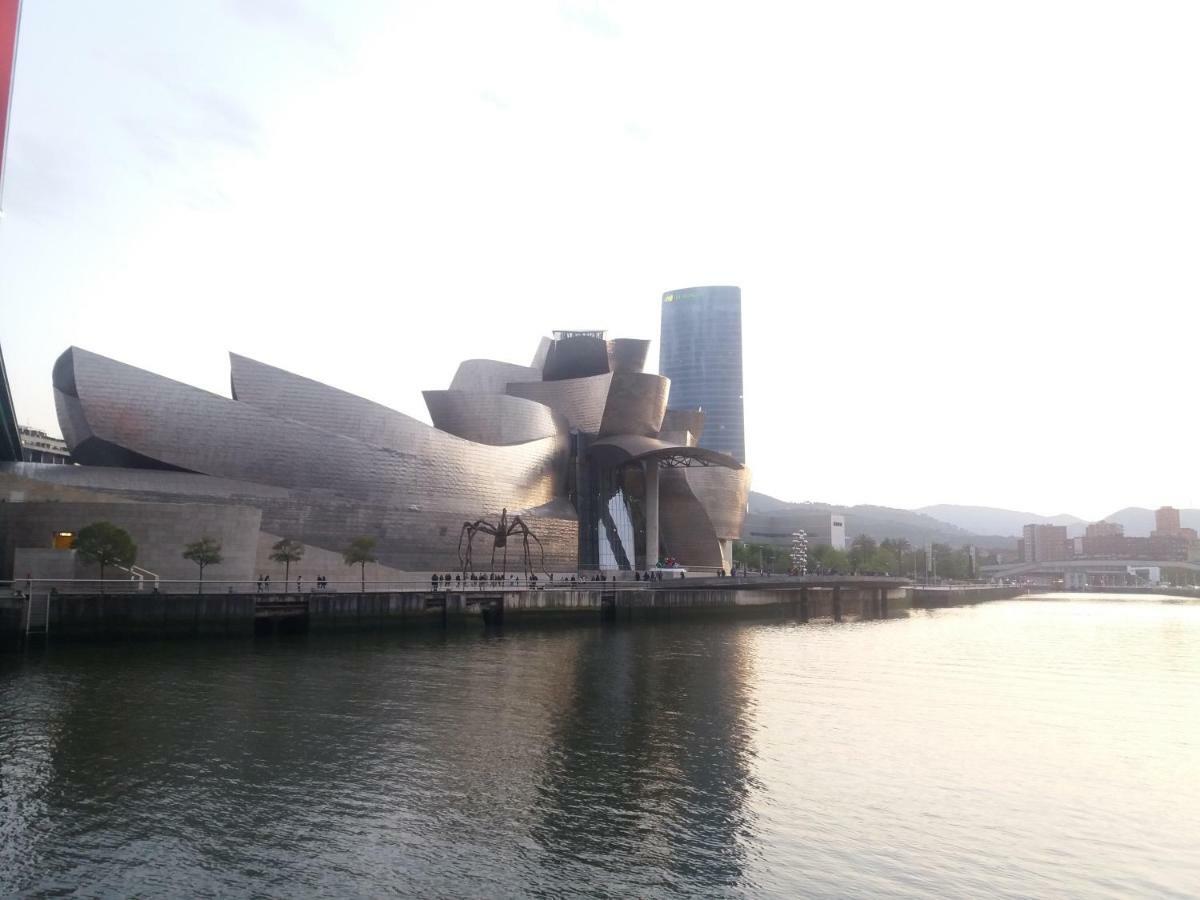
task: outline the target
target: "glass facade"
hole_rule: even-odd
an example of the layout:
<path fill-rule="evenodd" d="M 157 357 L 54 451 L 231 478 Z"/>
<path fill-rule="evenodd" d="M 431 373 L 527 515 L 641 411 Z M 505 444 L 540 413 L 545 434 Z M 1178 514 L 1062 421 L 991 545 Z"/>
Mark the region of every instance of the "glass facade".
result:
<path fill-rule="evenodd" d="M 745 463 L 742 355 L 741 300 L 739 287 L 708 286 L 666 292 L 662 299 L 660 373 L 671 380 L 669 409 L 701 409 L 706 415 L 700 446 L 731 455 L 740 462 Z"/>
<path fill-rule="evenodd" d="M 643 550 L 645 541 L 644 480 L 640 465 L 605 466 L 584 457 L 576 457 L 575 476 L 572 493 L 579 515 L 579 547 L 578 556 L 580 569 L 628 570 L 646 568 Z M 587 446 L 587 439 L 575 434 L 577 452 Z"/>

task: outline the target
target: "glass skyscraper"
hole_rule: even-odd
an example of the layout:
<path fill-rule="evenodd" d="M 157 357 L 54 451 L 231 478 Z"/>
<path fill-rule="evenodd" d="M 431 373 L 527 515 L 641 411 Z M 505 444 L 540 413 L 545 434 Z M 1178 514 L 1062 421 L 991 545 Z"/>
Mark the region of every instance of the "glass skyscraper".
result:
<path fill-rule="evenodd" d="M 668 405 L 670 409 L 703 409 L 705 422 L 699 446 L 731 455 L 740 462 L 745 462 L 740 288 L 729 286 L 705 286 L 672 291 L 663 294 L 660 342 L 660 373 L 671 381 Z"/>

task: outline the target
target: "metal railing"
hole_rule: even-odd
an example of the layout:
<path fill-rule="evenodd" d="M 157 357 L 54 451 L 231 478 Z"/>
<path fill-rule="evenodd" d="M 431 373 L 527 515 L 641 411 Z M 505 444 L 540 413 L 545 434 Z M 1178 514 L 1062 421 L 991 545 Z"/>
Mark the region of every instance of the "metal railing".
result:
<path fill-rule="evenodd" d="M 291 577 L 285 584 L 282 578 L 247 579 L 167 579 L 146 572 L 121 578 L 26 578 L 0 584 L 29 596 L 36 593 L 54 593 L 66 595 L 157 593 L 176 595 L 265 594 L 279 595 L 378 592 L 478 592 L 512 590 L 597 589 L 616 586 L 634 587 L 685 578 L 711 577 L 717 570 L 660 569 L 661 577 L 647 580 L 631 571 L 537 573 L 532 579 L 528 575 L 509 573 L 493 577 L 488 573 L 476 573 L 475 578 L 460 572 L 412 573 L 397 579 L 372 579 L 348 578 L 318 580 L 311 576 Z"/>

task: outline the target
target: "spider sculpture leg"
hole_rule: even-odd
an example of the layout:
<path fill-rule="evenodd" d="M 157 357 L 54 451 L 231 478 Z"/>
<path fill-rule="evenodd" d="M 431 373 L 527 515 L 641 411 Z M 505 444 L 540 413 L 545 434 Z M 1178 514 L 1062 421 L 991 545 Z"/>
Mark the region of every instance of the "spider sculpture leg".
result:
<path fill-rule="evenodd" d="M 464 522 L 463 528 L 460 534 L 460 564 L 464 562 L 464 558 L 461 552 L 462 538 L 464 534 L 467 538 L 467 552 L 465 557 L 464 574 L 468 571 L 473 571 L 472 549 L 474 536 L 478 533 L 495 535 L 497 532 L 495 527 L 480 518 L 472 523 Z"/>
<path fill-rule="evenodd" d="M 528 538 L 530 538 L 538 545 L 540 556 L 541 569 L 545 574 L 549 575 L 546 566 L 544 552 L 544 548 L 539 539 L 532 531 L 528 531 Z"/>
<path fill-rule="evenodd" d="M 458 549 L 458 553 L 460 561 L 460 565 L 463 571 L 468 571 L 471 566 L 471 546 L 475 528 L 474 523 L 464 522 L 460 534 Z M 466 554 L 464 558 L 463 549 L 463 538 L 467 538 Z"/>
<path fill-rule="evenodd" d="M 522 536 L 523 540 L 524 560 L 525 575 L 528 579 L 532 580 L 534 573 L 530 560 L 529 543 L 529 532 L 524 532 Z"/>
<path fill-rule="evenodd" d="M 526 567 L 532 573 L 533 569 L 529 559 L 529 554 L 528 541 L 531 537 L 537 544 L 540 552 L 542 571 L 548 575 L 545 565 L 544 548 L 537 536 L 519 516 L 515 516 L 513 520 L 512 529 L 514 532 L 519 530 L 522 535 L 525 546 L 526 558 Z"/>

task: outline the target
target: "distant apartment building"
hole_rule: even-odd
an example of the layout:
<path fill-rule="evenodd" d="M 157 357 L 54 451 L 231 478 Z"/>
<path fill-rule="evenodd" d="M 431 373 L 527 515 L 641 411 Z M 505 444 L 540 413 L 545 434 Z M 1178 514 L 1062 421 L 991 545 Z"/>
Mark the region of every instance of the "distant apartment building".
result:
<path fill-rule="evenodd" d="M 1179 510 L 1169 506 L 1164 506 L 1155 511 L 1155 528 L 1149 537 L 1150 553 L 1154 559 L 1168 561 L 1186 561 L 1200 556 L 1200 540 L 1195 529 L 1182 527 Z"/>
<path fill-rule="evenodd" d="M 1024 525 L 1021 543 L 1023 562 L 1037 562 L 1058 561 L 1070 559 L 1072 555 L 1072 546 L 1068 538 L 1066 526 L 1035 524 Z"/>
<path fill-rule="evenodd" d="M 23 426 L 18 426 L 18 432 L 21 445 L 21 455 L 24 462 L 59 464 L 72 464 L 69 448 L 63 440 L 49 435 L 42 431 Z"/>
<path fill-rule="evenodd" d="M 1088 524 L 1085 529 L 1085 537 L 1090 538 L 1119 537 L 1124 535 L 1124 526 L 1119 523 L 1104 521 Z"/>
<path fill-rule="evenodd" d="M 1084 536 L 1075 539 L 1075 555 L 1081 557 L 1116 558 L 1127 556 L 1129 541 L 1124 535 L 1124 526 L 1118 523 L 1102 521 L 1086 525 Z"/>
<path fill-rule="evenodd" d="M 1181 522 L 1179 510 L 1170 506 L 1164 506 L 1155 511 L 1155 531 L 1167 534 L 1171 534 L 1178 533 L 1181 529 Z"/>

